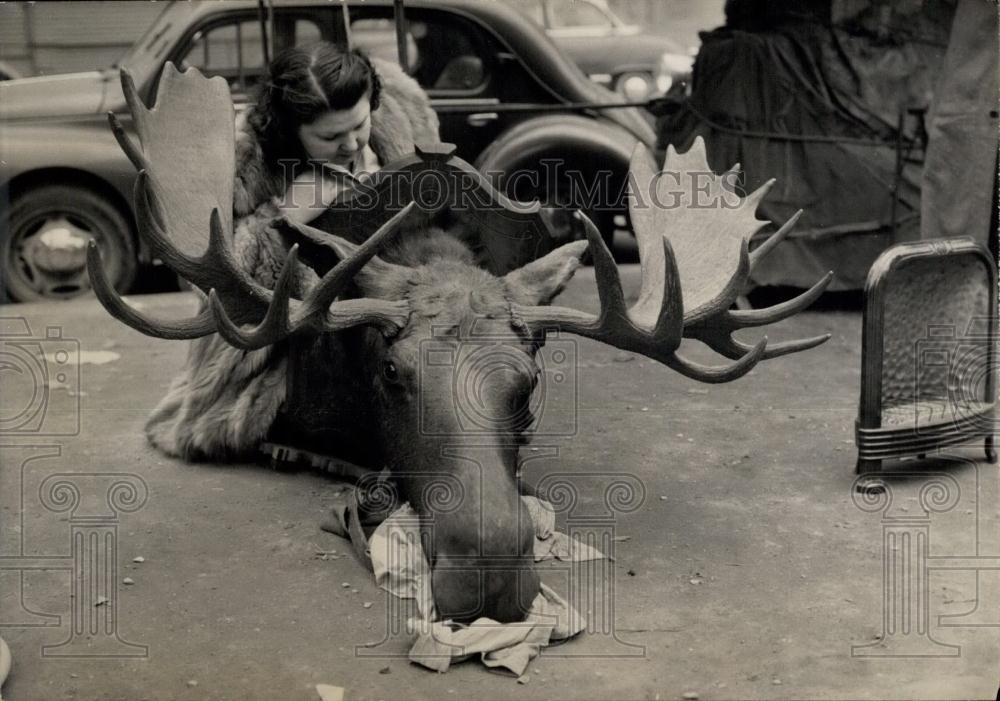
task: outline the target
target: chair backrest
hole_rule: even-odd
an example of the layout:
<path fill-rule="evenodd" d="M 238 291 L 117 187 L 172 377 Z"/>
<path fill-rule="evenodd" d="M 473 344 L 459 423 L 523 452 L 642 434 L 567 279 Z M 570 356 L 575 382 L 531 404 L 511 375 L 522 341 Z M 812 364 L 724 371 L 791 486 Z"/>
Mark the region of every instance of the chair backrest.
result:
<path fill-rule="evenodd" d="M 993 403 L 996 399 L 997 281 L 996 266 L 986 249 L 969 238 L 920 241 L 896 245 L 883 252 L 870 269 L 866 283 L 862 359 L 861 397 L 858 418 L 860 428 L 876 428 L 892 424 L 932 424 L 955 419 L 957 414 Z"/>

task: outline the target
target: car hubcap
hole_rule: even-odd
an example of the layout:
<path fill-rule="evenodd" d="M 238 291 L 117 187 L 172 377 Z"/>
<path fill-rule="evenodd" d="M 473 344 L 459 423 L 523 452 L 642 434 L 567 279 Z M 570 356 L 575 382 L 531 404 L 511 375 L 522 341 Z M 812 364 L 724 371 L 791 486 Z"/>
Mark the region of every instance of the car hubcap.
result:
<path fill-rule="evenodd" d="M 51 298 L 67 298 L 77 296 L 90 288 L 86 262 L 87 243 L 94 238 L 101 248 L 105 248 L 100 236 L 95 236 L 96 226 L 75 214 L 57 213 L 27 224 L 13 242 L 13 262 L 16 269 L 14 273 L 37 294 Z"/>

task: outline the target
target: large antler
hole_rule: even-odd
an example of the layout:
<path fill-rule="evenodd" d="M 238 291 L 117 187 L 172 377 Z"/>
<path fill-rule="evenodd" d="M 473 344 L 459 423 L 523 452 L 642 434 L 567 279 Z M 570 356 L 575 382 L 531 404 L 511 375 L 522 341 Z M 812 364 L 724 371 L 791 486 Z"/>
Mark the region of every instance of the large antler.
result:
<path fill-rule="evenodd" d="M 387 331 L 405 325 L 408 315 L 407 303 L 368 299 L 334 301 L 409 213 L 413 206 L 402 209 L 351 255 L 337 263 L 301 301 L 291 298 L 298 268 L 297 247 L 291 248 L 273 291 L 257 283 L 241 266 L 233 252 L 234 111 L 226 82 L 220 78 L 206 79 L 194 68 L 181 74 L 168 62 L 162 74 L 154 109 L 145 108 L 126 69 L 121 69 L 121 82 L 141 146 L 129 139 L 115 114 L 109 114 L 110 125 L 122 149 L 140 173 L 135 184 L 135 205 L 138 229 L 155 256 L 210 297 L 208 307 L 191 319 L 163 320 L 148 317 L 126 303 L 107 279 L 96 244 L 89 245 L 88 264 L 95 294 L 113 316 L 145 334 L 166 339 L 191 339 L 218 332 L 233 345 L 248 349 L 264 347 L 298 331 L 333 331 L 361 324 L 374 324 Z M 244 330 L 239 325 L 260 322 L 254 329 Z"/>
<path fill-rule="evenodd" d="M 766 223 L 755 219 L 755 209 L 774 181 L 770 181 L 744 199 L 735 192 L 738 165 L 721 177 L 708 168 L 703 139 L 698 136 L 690 150 L 681 155 L 669 146 L 663 170 L 655 174 L 651 161 L 641 145 L 636 146 L 630 166 L 630 212 L 640 254 L 642 280 L 637 302 L 626 309 L 618 269 L 597 228 L 584 217 L 589 247 L 593 256 L 601 309 L 598 316 L 562 307 L 518 307 L 513 311 L 535 329 L 551 329 L 592 338 L 657 360 L 691 378 L 707 382 L 724 382 L 738 378 L 753 368 L 760 360 L 812 348 L 828 339 L 829 335 L 791 341 L 768 347 L 766 336 L 751 346 L 732 338 L 732 332 L 740 328 L 768 324 L 789 317 L 812 303 L 830 283 L 832 272 L 793 300 L 762 310 L 729 310 L 748 280 L 754 265 L 786 235 L 802 212 L 794 216 L 751 254 L 748 249 L 749 238 Z M 698 339 L 736 362 L 720 366 L 705 366 L 685 359 L 676 353 L 683 337 Z"/>

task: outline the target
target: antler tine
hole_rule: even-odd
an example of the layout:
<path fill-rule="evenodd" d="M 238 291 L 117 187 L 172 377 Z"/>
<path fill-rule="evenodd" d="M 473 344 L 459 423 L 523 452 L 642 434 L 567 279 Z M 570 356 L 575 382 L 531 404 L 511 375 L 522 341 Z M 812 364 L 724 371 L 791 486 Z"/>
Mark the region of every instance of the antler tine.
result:
<path fill-rule="evenodd" d="M 737 327 L 747 327 L 767 325 L 789 317 L 803 310 L 819 298 L 831 281 L 834 274 L 830 271 L 807 291 L 788 301 L 762 309 L 750 310 L 731 310 L 729 315 Z"/>
<path fill-rule="evenodd" d="M 615 261 L 600 232 L 590 219 L 580 211 L 576 211 L 573 216 L 578 221 L 582 222 L 588 242 L 588 247 L 593 259 L 600 306 L 600 318 L 604 319 L 610 316 L 627 318 L 627 311 L 619 273 Z"/>
<path fill-rule="evenodd" d="M 751 270 L 775 247 L 781 242 L 794 227 L 802 215 L 804 210 L 800 209 L 791 216 L 779 230 L 770 236 L 750 253 L 750 258 Z"/>
<path fill-rule="evenodd" d="M 122 66 L 119 70 L 119 78 L 125 99 L 130 112 L 135 119 L 139 115 L 148 111 L 138 94 L 133 77 L 129 69 Z"/>
<path fill-rule="evenodd" d="M 765 360 L 810 349 L 822 344 L 831 338 L 831 334 L 828 333 L 807 338 L 781 342 L 768 345 L 762 359 Z"/>
<path fill-rule="evenodd" d="M 701 341 L 720 354 L 728 358 L 735 360 L 743 358 L 746 354 L 754 350 L 755 346 L 740 341 L 731 335 L 735 326 L 714 326 L 710 329 L 705 328 L 691 337 Z M 761 360 L 766 360 L 808 349 L 819 345 L 830 338 L 830 333 L 804 339 L 780 342 L 767 345 Z"/>
<path fill-rule="evenodd" d="M 770 178 L 755 190 L 746 196 L 744 199 L 746 206 L 749 207 L 751 212 L 756 211 L 757 207 L 777 181 L 776 178 Z"/>
<path fill-rule="evenodd" d="M 747 353 L 734 363 L 723 366 L 707 366 L 687 360 L 673 353 L 665 364 L 689 378 L 708 383 L 723 383 L 737 379 L 750 372 L 765 355 L 767 343 L 766 335 Z"/>
<path fill-rule="evenodd" d="M 96 242 L 91 240 L 88 245 L 87 257 L 88 269 L 93 290 L 101 303 L 116 319 L 147 335 L 159 338 L 174 340 L 185 340 L 199 338 L 215 331 L 214 322 L 210 312 L 205 310 L 193 318 L 177 320 L 154 319 L 143 314 L 125 302 L 107 278 L 99 249 Z"/>
<path fill-rule="evenodd" d="M 222 222 L 221 214 L 216 207 L 210 214 L 210 232 L 209 243 L 206 253 L 195 261 L 199 272 L 212 270 L 217 277 L 235 284 L 236 290 L 243 302 L 248 297 L 266 303 L 272 294 L 269 290 L 255 281 L 241 266 L 237 261 Z"/>
<path fill-rule="evenodd" d="M 583 221 L 595 269 L 601 311 L 599 325 L 606 326 L 605 321 L 610 318 L 628 319 L 633 327 L 647 328 L 645 341 L 659 353 L 675 350 L 680 344 L 683 328 L 683 305 L 679 274 L 672 248 L 666 238 L 661 237 L 664 257 L 664 267 L 661 303 L 658 315 L 653 324 L 650 319 L 638 318 L 634 312 L 638 306 L 626 311 L 624 295 L 617 266 L 599 231 L 590 219 L 577 211 L 576 218 Z"/>
<path fill-rule="evenodd" d="M 362 267 L 372 259 L 383 245 L 394 233 L 400 223 L 411 213 L 415 206 L 415 200 L 407 205 L 384 224 L 371 236 L 349 257 L 340 261 L 337 265 L 328 271 L 303 302 L 301 316 L 301 323 L 308 323 L 322 326 L 330 306 Z"/>
<path fill-rule="evenodd" d="M 741 164 L 738 162 L 720 176 L 720 182 L 727 191 L 731 193 L 737 193 L 736 187 L 741 168 Z"/>
<path fill-rule="evenodd" d="M 298 260 L 298 244 L 292 246 L 285 261 L 273 291 L 273 296 L 262 321 L 256 326 L 247 330 L 240 328 L 230 317 L 214 288 L 209 293 L 210 308 L 217 322 L 218 331 L 223 338 L 233 346 L 248 350 L 254 350 L 274 343 L 290 334 L 292 330 L 289 324 L 289 305 Z"/>
<path fill-rule="evenodd" d="M 598 316 L 563 307 L 551 306 L 522 307 L 515 305 L 512 309 L 519 319 L 538 330 L 552 329 L 588 337 L 622 349 L 643 354 L 688 374 L 702 373 L 709 377 L 727 376 L 735 371 L 730 368 L 700 368 L 676 357 L 674 353 L 680 343 L 683 326 L 682 299 L 678 272 L 672 249 L 667 239 L 662 239 L 663 262 L 662 279 L 658 284 L 661 294 L 660 305 L 654 317 L 646 306 L 637 302 L 631 309 L 626 309 L 618 269 L 598 230 L 589 219 L 581 215 L 593 259 L 601 308 Z"/>
<path fill-rule="evenodd" d="M 149 166 L 148 162 L 140 148 L 139 149 L 126 133 L 118 118 L 114 113 L 109 111 L 107 114 L 110 127 L 120 147 L 129 159 L 138 172 L 148 170 Z"/>
<path fill-rule="evenodd" d="M 673 250 L 668 240 L 664 236 L 662 240 L 665 267 L 661 309 L 653 330 L 653 337 L 657 339 L 663 348 L 673 350 L 679 347 L 683 336 L 683 299 L 679 272 Z"/>
<path fill-rule="evenodd" d="M 752 351 L 752 347 L 732 337 L 731 333 L 741 328 L 766 325 L 784 319 L 797 313 L 808 306 L 819 297 L 826 288 L 832 278 L 832 273 L 828 273 L 809 290 L 789 301 L 760 310 L 728 310 L 699 320 L 685 328 L 685 336 L 700 340 L 717 352 L 732 359 L 742 358 L 745 353 Z M 812 348 L 828 340 L 829 334 L 779 343 L 767 347 L 761 359 L 768 359 Z"/>

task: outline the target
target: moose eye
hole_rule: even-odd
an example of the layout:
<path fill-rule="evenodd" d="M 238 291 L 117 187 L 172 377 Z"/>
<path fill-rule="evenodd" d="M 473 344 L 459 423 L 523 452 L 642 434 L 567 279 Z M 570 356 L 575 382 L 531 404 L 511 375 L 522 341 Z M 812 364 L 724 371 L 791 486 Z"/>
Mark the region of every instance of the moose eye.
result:
<path fill-rule="evenodd" d="M 399 374 L 396 365 L 391 361 L 382 361 L 381 369 L 382 375 L 385 380 L 392 383 L 398 383 L 399 379 Z"/>

